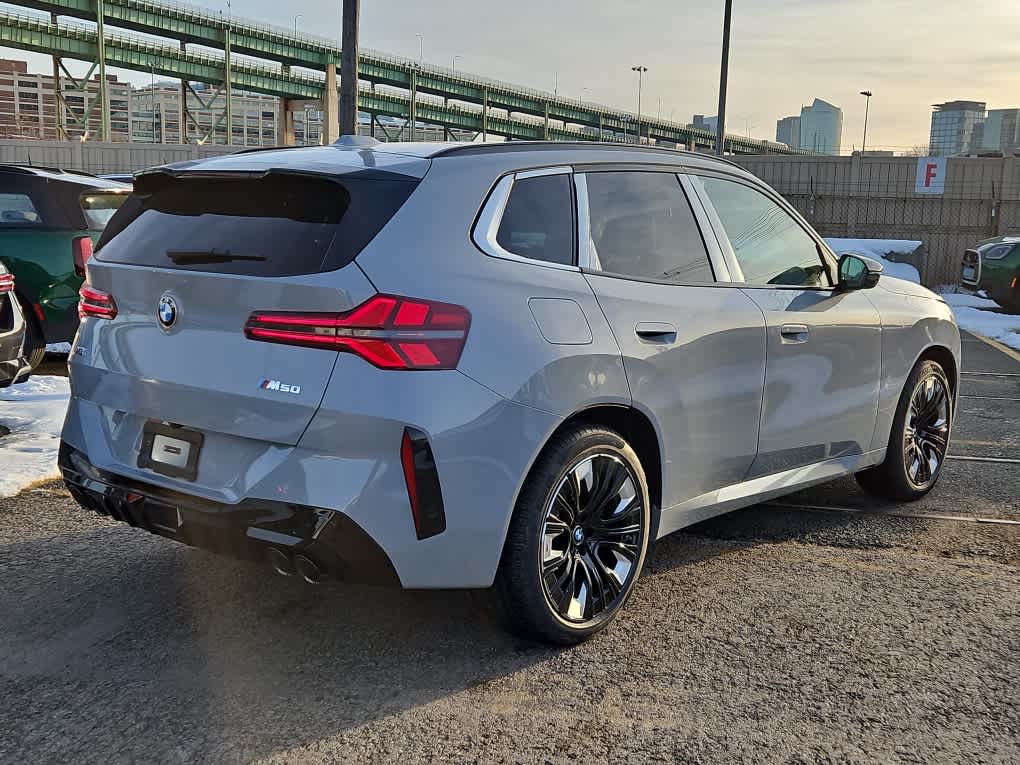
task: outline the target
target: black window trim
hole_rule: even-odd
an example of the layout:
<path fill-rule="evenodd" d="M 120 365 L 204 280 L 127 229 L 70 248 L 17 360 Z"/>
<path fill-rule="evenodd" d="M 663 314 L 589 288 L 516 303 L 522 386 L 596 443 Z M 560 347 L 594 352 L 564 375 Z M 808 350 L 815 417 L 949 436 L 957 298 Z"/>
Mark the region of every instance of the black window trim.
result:
<path fill-rule="evenodd" d="M 672 286 L 713 286 L 726 283 L 729 278 L 729 272 L 715 235 L 704 213 L 700 197 L 694 196 L 681 171 L 674 166 L 626 163 L 598 163 L 597 165 L 575 166 L 575 183 L 577 202 L 577 238 L 580 269 L 583 273 L 622 279 L 636 282 Z M 644 172 L 673 175 L 689 205 L 704 246 L 713 281 L 709 282 L 679 281 L 642 277 L 605 270 L 593 262 L 591 250 L 590 211 L 588 206 L 587 175 L 611 172 Z"/>
<path fill-rule="evenodd" d="M 565 264 L 517 255 L 503 248 L 497 241 L 497 235 L 515 180 L 554 175 L 566 175 L 573 179 L 573 169 L 567 165 L 554 165 L 552 166 L 516 170 L 505 174 L 498 178 L 489 193 L 480 211 L 472 228 L 471 238 L 476 247 L 486 255 L 495 258 L 562 270 L 579 272 L 578 255 L 577 218 L 578 214 L 577 191 L 573 182 L 570 184 L 571 194 L 570 205 L 572 212 L 573 245 L 570 264 Z"/>
<path fill-rule="evenodd" d="M 734 278 L 729 286 L 747 289 L 809 290 L 823 292 L 834 292 L 838 290 L 837 279 L 838 259 L 824 241 L 789 203 L 769 187 L 755 183 L 738 175 L 713 169 L 689 168 L 684 173 L 692 179 L 692 185 L 706 211 Z M 700 182 L 700 177 L 711 177 L 737 183 L 760 193 L 784 210 L 815 244 L 818 256 L 832 285 L 824 286 L 761 284 L 746 281 L 731 245 L 727 234 L 704 187 Z"/>

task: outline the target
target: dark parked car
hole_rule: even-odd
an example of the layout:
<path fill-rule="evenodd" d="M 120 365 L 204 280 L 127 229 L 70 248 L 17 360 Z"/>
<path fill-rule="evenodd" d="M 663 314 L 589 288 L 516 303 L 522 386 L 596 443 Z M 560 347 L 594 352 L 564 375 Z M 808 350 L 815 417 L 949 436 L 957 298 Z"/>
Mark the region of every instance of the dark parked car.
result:
<path fill-rule="evenodd" d="M 984 290 L 988 296 L 1006 310 L 1020 314 L 1020 236 L 1013 236 L 1003 236 L 983 241 L 966 251 L 961 266 L 961 286 L 969 291 Z"/>
<path fill-rule="evenodd" d="M 27 379 L 31 370 L 23 353 L 23 347 L 25 332 L 25 322 L 17 302 L 14 298 L 14 278 L 0 262 L 0 388 L 7 387 L 15 382 L 22 382 Z"/>
<path fill-rule="evenodd" d="M 15 294 L 27 321 L 25 351 L 33 368 L 42 361 L 47 343 L 70 342 L 78 327 L 78 292 L 84 277 L 84 265 L 107 222 L 132 189 L 128 185 L 88 175 L 47 168 L 0 165 L 0 260 L 16 278 Z"/>

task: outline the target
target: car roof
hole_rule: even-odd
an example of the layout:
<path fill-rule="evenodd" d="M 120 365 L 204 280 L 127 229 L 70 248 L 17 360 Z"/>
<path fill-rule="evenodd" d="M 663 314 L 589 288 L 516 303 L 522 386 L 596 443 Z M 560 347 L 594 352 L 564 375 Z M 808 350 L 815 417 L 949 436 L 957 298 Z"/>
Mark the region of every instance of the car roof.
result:
<path fill-rule="evenodd" d="M 37 177 L 48 180 L 84 186 L 95 189 L 126 189 L 131 187 L 123 183 L 98 177 L 85 173 L 64 170 L 59 168 L 49 167 L 5 164 L 0 164 L 0 174 L 6 174 Z"/>
<path fill-rule="evenodd" d="M 721 168 L 751 177 L 749 173 L 733 163 L 718 157 L 662 147 L 600 142 L 518 141 L 483 143 L 417 142 L 381 142 L 366 136 L 346 136 L 331 145 L 303 147 L 260 147 L 198 160 L 191 160 L 144 171 L 139 176 L 164 172 L 266 172 L 284 170 L 332 174 L 357 172 L 361 175 L 377 172 L 390 175 L 395 173 L 422 178 L 433 160 L 484 156 L 503 159 L 507 166 L 532 166 L 544 164 L 597 163 L 621 163 L 683 165 L 688 167 Z"/>

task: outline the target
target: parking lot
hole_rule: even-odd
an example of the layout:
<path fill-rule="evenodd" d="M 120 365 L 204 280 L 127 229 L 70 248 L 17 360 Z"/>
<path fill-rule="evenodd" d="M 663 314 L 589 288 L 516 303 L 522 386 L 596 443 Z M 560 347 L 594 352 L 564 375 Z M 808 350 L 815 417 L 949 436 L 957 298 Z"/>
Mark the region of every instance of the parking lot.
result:
<path fill-rule="evenodd" d="M 328 583 L 315 587 L 275 576 L 268 567 L 236 562 L 178 545 L 79 510 L 55 481 L 0 503 L 0 762 L 380 761 L 531 762 L 675 761 L 680 762 L 1016 762 L 1020 752 L 1020 361 L 971 336 L 964 336 L 964 377 L 951 455 L 937 490 L 916 505 L 879 505 L 847 479 L 703 523 L 660 542 L 626 612 L 611 629 L 578 648 L 557 649 L 516 641 L 492 622 L 480 596 L 457 592 L 401 592 Z"/>

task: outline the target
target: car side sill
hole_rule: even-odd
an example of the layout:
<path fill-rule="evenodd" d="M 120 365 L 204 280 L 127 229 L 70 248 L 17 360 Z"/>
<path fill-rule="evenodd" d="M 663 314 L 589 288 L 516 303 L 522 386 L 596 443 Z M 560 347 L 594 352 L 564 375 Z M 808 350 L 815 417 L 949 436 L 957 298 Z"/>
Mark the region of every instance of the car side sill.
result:
<path fill-rule="evenodd" d="M 703 494 L 662 511 L 658 533 L 659 538 L 703 520 L 780 496 L 862 470 L 881 463 L 885 459 L 886 448 L 859 454 L 835 458 L 746 481 Z"/>

